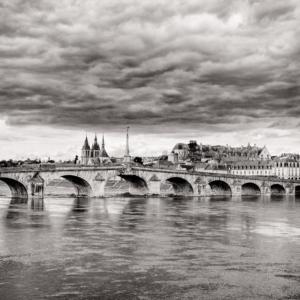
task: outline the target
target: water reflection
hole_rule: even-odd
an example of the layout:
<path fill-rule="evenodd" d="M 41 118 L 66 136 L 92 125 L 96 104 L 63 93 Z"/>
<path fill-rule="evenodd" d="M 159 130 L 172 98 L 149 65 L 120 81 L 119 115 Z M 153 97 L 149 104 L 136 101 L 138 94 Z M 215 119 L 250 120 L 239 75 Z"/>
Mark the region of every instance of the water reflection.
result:
<path fill-rule="evenodd" d="M 33 198 L 32 200 L 31 198 L 31 203 L 30 208 L 31 206 L 31 211 L 28 211 L 28 216 L 29 220 L 28 222 L 28 226 L 41 228 L 44 227 L 49 229 L 51 227 L 51 223 L 49 215 L 49 213 L 46 208 L 44 203 L 44 199 L 40 198 Z"/>
<path fill-rule="evenodd" d="M 270 196 L 270 201 L 276 201 L 280 202 L 278 201 L 283 201 L 287 199 L 287 196 L 279 194 L 275 194 Z"/>
<path fill-rule="evenodd" d="M 139 225 L 143 223 L 145 223 L 145 218 L 147 206 L 148 198 L 140 197 L 142 198 L 135 198 L 129 199 L 129 200 L 124 207 L 120 216 L 119 221 L 119 225 L 124 228 L 133 229 L 134 229 Z"/>
<path fill-rule="evenodd" d="M 28 200 L 23 198 L 11 198 L 7 211 L 6 219 L 7 218 L 8 219 L 16 220 L 25 216 L 28 208 Z"/>
<path fill-rule="evenodd" d="M 225 196 L 215 195 L 211 195 L 213 196 L 205 197 L 209 202 L 225 201 L 229 201 L 232 200 L 232 196 L 229 195 Z"/>
<path fill-rule="evenodd" d="M 42 198 L 35 198 L 31 199 L 31 209 L 37 211 L 43 211 L 44 209 L 44 199 Z"/>
<path fill-rule="evenodd" d="M 29 200 L 22 198 L 11 198 L 7 209 L 6 218 L 6 222 L 7 226 L 18 228 L 35 227 L 50 227 L 50 221 L 49 217 L 48 212 L 43 209 L 45 209 L 44 204 L 44 200 L 40 198 L 33 199 Z"/>
<path fill-rule="evenodd" d="M 73 228 L 75 222 L 78 224 L 85 224 L 89 216 L 89 211 L 91 200 L 90 198 L 85 196 L 80 196 L 82 197 L 76 197 L 72 198 L 72 206 L 71 206 L 69 211 L 66 216 L 65 223 L 64 221 L 64 226 L 66 229 Z"/>
<path fill-rule="evenodd" d="M 82 196 L 83 197 L 77 197 L 74 199 L 72 211 L 78 213 L 87 212 L 89 208 L 90 203 L 90 199 L 91 198 Z"/>
<path fill-rule="evenodd" d="M 297 299 L 300 292 L 299 282 L 300 266 L 300 202 L 296 197 L 268 197 L 264 196 L 222 197 L 203 197 L 190 198 L 178 197 L 152 198 L 139 197 L 131 198 L 114 197 L 103 199 L 82 197 L 78 198 L 59 198 L 31 199 L 29 203 L 21 199 L 0 199 L 0 205 L 5 208 L 5 215 L 0 221 L 0 282 L 0 295 L 5 299 L 144 299 L 269 299 L 271 294 L 274 299 L 285 298 Z"/>
<path fill-rule="evenodd" d="M 262 199 L 263 198 L 259 195 L 243 195 L 242 197 L 241 195 L 241 200 L 243 201 L 256 202 Z"/>

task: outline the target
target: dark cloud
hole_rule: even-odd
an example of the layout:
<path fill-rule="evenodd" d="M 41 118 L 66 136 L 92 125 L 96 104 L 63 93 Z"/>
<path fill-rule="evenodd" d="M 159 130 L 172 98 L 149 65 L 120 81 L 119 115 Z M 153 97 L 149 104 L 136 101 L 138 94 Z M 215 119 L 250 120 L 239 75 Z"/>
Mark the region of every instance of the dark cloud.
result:
<path fill-rule="evenodd" d="M 197 128 L 217 132 L 245 130 L 259 126 L 278 128 L 294 127 L 300 112 L 298 108 L 300 83 L 299 53 L 300 4 L 298 0 L 276 1 L 203 0 L 177 1 L 99 1 L 93 0 L 29 1 L 7 0 L 0 3 L 0 111 L 8 124 L 19 125 L 48 125 L 56 127 L 81 128 L 87 129 L 102 128 L 113 130 L 125 124 L 130 124 L 141 130 L 150 131 L 162 129 L 166 132 L 173 132 L 175 123 L 184 130 Z"/>

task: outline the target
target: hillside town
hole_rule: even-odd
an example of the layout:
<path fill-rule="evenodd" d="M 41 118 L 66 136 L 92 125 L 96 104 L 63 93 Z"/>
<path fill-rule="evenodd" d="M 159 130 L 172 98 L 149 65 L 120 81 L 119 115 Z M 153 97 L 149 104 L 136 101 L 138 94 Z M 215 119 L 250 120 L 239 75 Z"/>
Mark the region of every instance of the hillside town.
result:
<path fill-rule="evenodd" d="M 250 145 L 237 147 L 216 145 L 216 146 L 198 144 L 196 141 L 192 140 L 188 143 L 180 143 L 176 144 L 168 156 L 168 160 L 174 164 L 178 164 L 182 166 L 189 165 L 196 171 L 220 173 L 226 173 L 238 175 L 253 176 L 274 176 L 286 179 L 300 179 L 300 162 L 298 154 L 288 153 L 281 154 L 280 156 L 272 156 L 266 146 L 260 147 L 256 145 Z"/>
<path fill-rule="evenodd" d="M 177 143 L 169 153 L 155 157 L 133 157 L 131 160 L 132 163 L 159 168 L 180 169 L 192 171 L 251 176 L 274 176 L 286 179 L 300 179 L 300 154 L 284 153 L 279 156 L 272 156 L 266 146 L 260 147 L 255 144 L 251 145 L 237 147 L 217 145 L 204 145 L 192 139 L 187 143 Z M 83 165 L 93 165 L 117 163 L 123 163 L 123 158 L 110 157 L 105 147 L 104 136 L 102 138 L 102 144 L 100 148 L 96 135 L 93 143 L 90 147 L 87 136 L 85 139 L 81 152 L 81 158 L 79 163 Z M 126 149 L 127 155 L 125 155 L 128 163 L 129 149 L 128 134 L 127 136 Z"/>

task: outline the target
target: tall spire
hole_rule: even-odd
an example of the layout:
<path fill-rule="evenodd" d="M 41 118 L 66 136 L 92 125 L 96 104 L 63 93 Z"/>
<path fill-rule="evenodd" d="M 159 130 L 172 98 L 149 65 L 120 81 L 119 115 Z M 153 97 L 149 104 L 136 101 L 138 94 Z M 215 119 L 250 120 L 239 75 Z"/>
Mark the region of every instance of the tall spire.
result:
<path fill-rule="evenodd" d="M 87 165 L 89 161 L 90 153 L 90 146 L 88 140 L 87 133 L 86 135 L 82 149 L 81 154 L 81 164 Z"/>
<path fill-rule="evenodd" d="M 127 128 L 126 139 L 126 143 L 125 156 L 130 156 L 129 151 L 129 127 L 130 129 L 129 125 Z"/>
<path fill-rule="evenodd" d="M 102 150 L 106 149 L 105 148 L 104 134 L 103 133 L 102 140 Z"/>
<path fill-rule="evenodd" d="M 100 150 L 99 143 L 98 145 L 97 136 L 95 132 L 95 135 L 94 142 L 92 146 L 92 150 Z"/>
<path fill-rule="evenodd" d="M 88 141 L 87 134 L 86 136 L 83 147 L 82 146 L 82 150 L 89 150 L 90 148 Z"/>
<path fill-rule="evenodd" d="M 109 157 L 105 149 L 105 146 L 104 135 L 103 133 L 102 139 L 102 143 L 101 148 L 100 157 L 104 157 L 103 158 Z"/>
<path fill-rule="evenodd" d="M 127 127 L 126 136 L 126 142 L 125 153 L 123 162 L 128 163 L 130 163 L 131 159 L 129 149 L 129 126 Z"/>

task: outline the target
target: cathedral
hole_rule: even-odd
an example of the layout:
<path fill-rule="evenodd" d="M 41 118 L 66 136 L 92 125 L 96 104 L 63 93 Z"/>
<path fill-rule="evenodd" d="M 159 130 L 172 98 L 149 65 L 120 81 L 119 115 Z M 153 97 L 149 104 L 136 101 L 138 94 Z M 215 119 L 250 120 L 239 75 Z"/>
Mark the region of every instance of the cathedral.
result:
<path fill-rule="evenodd" d="M 92 146 L 93 147 L 90 147 L 87 136 L 86 137 L 82 148 L 81 155 L 81 164 L 86 165 L 97 165 L 105 163 L 112 162 L 111 161 L 105 149 L 104 135 L 102 138 L 102 144 L 100 149 L 100 147 L 97 140 L 97 136 L 95 134 L 94 142 Z"/>

